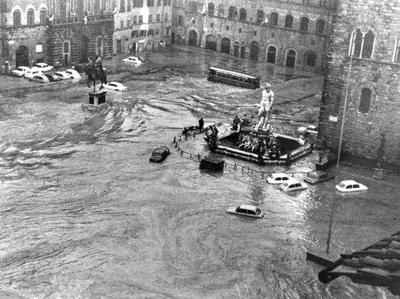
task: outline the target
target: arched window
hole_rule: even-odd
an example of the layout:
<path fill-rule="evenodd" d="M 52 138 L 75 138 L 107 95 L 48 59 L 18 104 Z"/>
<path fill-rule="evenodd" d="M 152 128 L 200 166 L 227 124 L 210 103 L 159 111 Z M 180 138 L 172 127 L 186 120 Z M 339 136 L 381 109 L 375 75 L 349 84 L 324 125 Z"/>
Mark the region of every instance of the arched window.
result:
<path fill-rule="evenodd" d="M 370 108 L 371 96 L 372 93 L 370 89 L 368 88 L 363 88 L 361 91 L 360 103 L 359 108 L 359 112 L 364 113 L 368 113 Z"/>
<path fill-rule="evenodd" d="M 354 43 L 353 55 L 356 57 L 360 57 L 361 53 L 361 50 L 363 37 L 360 29 L 357 29 L 355 36 Z"/>
<path fill-rule="evenodd" d="M 396 42 L 394 52 L 393 62 L 396 63 L 400 63 L 400 40 L 399 38 Z"/>
<path fill-rule="evenodd" d="M 321 34 L 325 33 L 324 32 L 325 23 L 324 20 L 318 20 L 316 24 L 316 33 Z"/>
<path fill-rule="evenodd" d="M 354 32 L 352 35 L 350 43 L 350 53 L 352 48 L 354 57 L 363 58 L 371 58 L 373 53 L 375 38 L 374 34 L 370 29 L 364 36 L 359 28 L 357 30 L 354 35 Z"/>
<path fill-rule="evenodd" d="M 278 24 L 278 14 L 276 12 L 272 12 L 270 16 L 270 25 L 275 26 L 279 25 Z"/>
<path fill-rule="evenodd" d="M 63 61 L 65 66 L 68 66 L 70 64 L 71 48 L 71 42 L 69 40 L 65 40 L 63 43 Z"/>
<path fill-rule="evenodd" d="M 34 18 L 34 11 L 31 7 L 27 12 L 27 25 L 29 26 L 33 26 L 35 21 Z"/>
<path fill-rule="evenodd" d="M 224 5 L 222 4 L 221 3 L 218 7 L 218 16 L 223 17 L 224 17 Z"/>
<path fill-rule="evenodd" d="M 288 28 L 292 28 L 293 21 L 293 17 L 291 15 L 287 15 L 285 19 L 285 27 Z"/>
<path fill-rule="evenodd" d="M 210 16 L 214 16 L 214 11 L 215 7 L 213 3 L 209 3 L 208 6 L 208 15 Z"/>
<path fill-rule="evenodd" d="M 13 26 L 21 26 L 21 12 L 19 10 L 15 10 L 13 13 Z"/>
<path fill-rule="evenodd" d="M 256 24 L 261 24 L 263 23 L 265 18 L 264 15 L 264 11 L 260 10 L 258 10 L 256 14 Z"/>
<path fill-rule="evenodd" d="M 232 6 L 231 7 L 230 5 L 229 10 L 228 18 L 232 19 L 237 18 L 237 12 L 236 7 Z"/>
<path fill-rule="evenodd" d="M 374 35 L 374 34 L 370 29 L 364 37 L 363 48 L 362 54 L 362 58 L 371 58 L 372 56 L 373 49 L 375 36 Z"/>
<path fill-rule="evenodd" d="M 316 63 L 316 54 L 313 52 L 307 52 L 305 56 L 305 65 L 307 66 L 314 67 Z"/>
<path fill-rule="evenodd" d="M 240 10 L 239 20 L 242 21 L 246 21 L 246 9 L 242 8 Z"/>
<path fill-rule="evenodd" d="M 293 49 L 288 49 L 286 52 L 286 57 L 285 66 L 288 67 L 294 68 L 296 64 L 296 57 L 297 55 L 295 50 Z"/>
<path fill-rule="evenodd" d="M 125 0 L 120 0 L 120 7 L 119 12 L 123 13 L 124 11 L 125 13 Z"/>
<path fill-rule="evenodd" d="M 308 27 L 309 19 L 305 17 L 302 17 L 300 21 L 300 31 L 306 32 L 308 31 Z"/>
<path fill-rule="evenodd" d="M 276 58 L 277 50 L 275 46 L 269 46 L 267 50 L 267 63 L 274 63 L 275 65 L 276 61 Z"/>
<path fill-rule="evenodd" d="M 47 14 L 47 9 L 45 8 L 41 8 L 40 11 L 40 23 L 41 25 L 45 25 L 46 24 Z"/>

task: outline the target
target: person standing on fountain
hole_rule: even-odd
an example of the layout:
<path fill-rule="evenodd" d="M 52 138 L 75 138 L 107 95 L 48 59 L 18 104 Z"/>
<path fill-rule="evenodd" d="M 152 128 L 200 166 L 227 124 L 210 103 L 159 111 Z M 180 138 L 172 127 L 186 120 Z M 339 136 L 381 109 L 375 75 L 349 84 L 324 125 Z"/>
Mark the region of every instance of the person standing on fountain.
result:
<path fill-rule="evenodd" d="M 260 128 L 264 129 L 266 125 L 269 118 L 270 111 L 272 107 L 274 99 L 274 93 L 271 88 L 271 84 L 267 83 L 266 83 L 263 90 L 262 91 L 262 98 L 260 103 L 260 107 L 258 112 L 259 122 L 256 126 L 256 130 L 260 129 Z"/>

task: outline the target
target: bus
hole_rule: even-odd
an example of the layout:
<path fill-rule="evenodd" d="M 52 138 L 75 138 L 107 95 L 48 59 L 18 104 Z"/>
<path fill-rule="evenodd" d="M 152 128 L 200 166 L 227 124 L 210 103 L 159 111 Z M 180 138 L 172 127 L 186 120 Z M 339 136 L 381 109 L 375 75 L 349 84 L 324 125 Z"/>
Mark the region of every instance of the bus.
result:
<path fill-rule="evenodd" d="M 207 80 L 215 82 L 219 82 L 232 85 L 255 89 L 260 87 L 260 78 L 240 73 L 222 69 L 214 67 L 210 67 Z"/>

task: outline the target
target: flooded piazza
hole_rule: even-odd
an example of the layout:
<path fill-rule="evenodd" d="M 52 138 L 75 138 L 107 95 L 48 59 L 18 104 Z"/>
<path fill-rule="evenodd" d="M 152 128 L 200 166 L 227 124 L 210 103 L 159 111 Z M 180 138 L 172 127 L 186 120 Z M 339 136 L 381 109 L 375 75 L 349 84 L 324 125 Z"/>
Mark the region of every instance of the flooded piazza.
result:
<path fill-rule="evenodd" d="M 275 93 L 275 102 L 272 125 L 292 135 L 298 126 L 317 123 L 322 76 L 298 71 L 292 72 L 276 66 L 244 60 L 199 48 L 167 47 L 155 52 L 145 52 L 147 62 L 138 67 L 123 64 L 119 56 L 105 62 L 110 81 L 120 81 L 128 87 L 127 92 L 108 92 L 109 108 L 101 113 L 92 113 L 82 110 L 82 103 L 86 102 L 89 89 L 84 82 L 56 82 L 42 85 L 18 78 L 5 77 L 0 96 L 0 220 L 0 297 L 23 298 L 396 298 L 383 288 L 355 284 L 343 277 L 325 285 L 318 281 L 318 273 L 322 268 L 305 260 L 307 250 L 325 252 L 332 208 L 334 208 L 329 258 L 335 260 L 343 253 L 361 249 L 397 231 L 400 224 L 399 179 L 394 177 L 390 182 L 376 182 L 367 170 L 346 166 L 342 166 L 338 179 L 358 179 L 368 185 L 369 192 L 348 196 L 334 196 L 335 181 L 331 181 L 291 194 L 284 193 L 257 174 L 227 167 L 220 176 L 201 172 L 197 163 L 180 155 L 171 142 L 185 126 L 195 125 L 201 116 L 207 123 L 230 122 L 236 113 L 245 112 L 256 115 L 261 92 L 207 81 L 208 66 L 217 66 L 259 76 L 262 82 L 269 81 Z M 244 203 L 255 204 L 265 213 L 264 219 L 250 220 L 226 214 L 226 208 Z M 300 179 L 304 177 L 303 172 L 313 169 L 316 160 L 313 154 L 289 166 L 263 166 L 264 171 L 292 171 Z M 208 151 L 201 137 L 181 142 L 187 152 L 206 155 Z M 148 163 L 153 149 L 161 145 L 168 145 L 172 154 L 161 164 Z M 227 158 L 230 162 L 243 162 Z"/>

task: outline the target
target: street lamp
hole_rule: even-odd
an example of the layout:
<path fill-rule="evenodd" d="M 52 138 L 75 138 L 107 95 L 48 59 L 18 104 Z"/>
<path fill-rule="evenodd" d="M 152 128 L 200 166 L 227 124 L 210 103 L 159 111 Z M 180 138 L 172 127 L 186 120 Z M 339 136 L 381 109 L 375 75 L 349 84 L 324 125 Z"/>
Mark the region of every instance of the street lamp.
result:
<path fill-rule="evenodd" d="M 344 99 L 344 104 L 339 137 L 339 142 L 335 172 L 335 177 L 336 179 L 339 170 L 341 153 L 343 140 L 344 125 L 346 112 L 347 108 L 348 97 L 350 86 L 350 81 L 352 68 L 354 45 L 355 34 L 352 34 L 351 39 L 350 47 L 350 52 L 349 69 L 347 74 L 345 98 Z M 326 253 L 329 254 L 331 236 L 332 234 L 332 228 L 333 218 L 336 202 L 336 190 L 334 194 L 332 208 L 330 218 L 329 228 L 327 242 L 327 246 Z"/>

